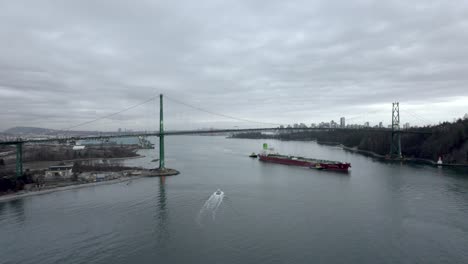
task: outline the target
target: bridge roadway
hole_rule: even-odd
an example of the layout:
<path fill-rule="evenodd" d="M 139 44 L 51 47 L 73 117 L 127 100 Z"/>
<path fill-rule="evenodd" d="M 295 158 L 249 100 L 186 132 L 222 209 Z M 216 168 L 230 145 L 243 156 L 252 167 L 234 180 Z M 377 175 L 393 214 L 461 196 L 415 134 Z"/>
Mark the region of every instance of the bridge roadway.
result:
<path fill-rule="evenodd" d="M 270 131 L 280 131 L 285 132 L 294 131 L 298 132 L 307 131 L 358 131 L 381 132 L 385 132 L 392 133 L 391 129 L 383 128 L 385 129 L 377 128 L 361 128 L 357 129 L 353 128 L 280 128 L 276 127 L 272 128 L 259 128 L 237 129 L 223 129 L 201 130 L 190 130 L 166 131 L 162 134 L 165 136 L 176 135 L 191 135 L 204 134 L 227 133 L 257 132 Z M 68 141 L 89 140 L 99 140 L 115 138 L 122 138 L 146 136 L 158 136 L 162 135 L 158 132 L 142 132 L 140 133 L 110 134 L 103 134 L 92 136 L 72 136 L 68 137 L 66 136 L 43 139 L 23 139 L 19 138 L 11 141 L 1 141 L 0 145 L 14 145 L 24 143 L 46 143 L 53 142 L 64 143 Z M 412 134 L 433 134 L 431 132 L 412 130 L 400 130 L 399 133 Z"/>

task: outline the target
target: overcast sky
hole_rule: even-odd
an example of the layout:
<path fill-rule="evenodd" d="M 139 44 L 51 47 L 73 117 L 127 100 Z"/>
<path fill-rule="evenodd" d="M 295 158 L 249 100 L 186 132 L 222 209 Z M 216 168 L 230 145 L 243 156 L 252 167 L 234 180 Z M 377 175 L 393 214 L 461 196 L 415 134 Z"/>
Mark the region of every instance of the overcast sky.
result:
<path fill-rule="evenodd" d="M 246 119 L 275 123 L 337 121 L 344 115 L 351 122 L 391 123 L 391 102 L 400 101 L 401 121 L 416 124 L 452 120 L 468 111 L 468 1 L 366 1 L 278 1 L 272 0 L 250 1 L 107 1 L 85 0 L 76 1 L 0 0 L 0 131 L 15 126 L 34 126 L 61 129 L 124 109 L 162 93 L 170 97 L 207 110 Z M 199 111 L 165 100 L 166 126 L 175 129 L 210 127 L 250 127 L 259 125 L 233 121 Z M 86 129 L 115 130 L 119 127 L 133 129 L 156 129 L 155 104 L 151 102 L 118 115 L 78 128 Z"/>

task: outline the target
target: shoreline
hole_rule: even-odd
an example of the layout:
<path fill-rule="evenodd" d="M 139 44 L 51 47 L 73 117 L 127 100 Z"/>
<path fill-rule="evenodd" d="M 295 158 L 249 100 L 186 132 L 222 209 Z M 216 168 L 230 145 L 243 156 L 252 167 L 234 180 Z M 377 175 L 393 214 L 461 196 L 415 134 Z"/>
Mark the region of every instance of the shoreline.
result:
<path fill-rule="evenodd" d="M 23 164 L 23 168 L 25 169 L 36 170 L 46 169 L 50 166 L 56 163 L 70 163 L 80 161 L 85 161 L 106 160 L 124 160 L 142 158 L 147 156 L 144 155 L 139 155 L 135 156 L 126 157 L 104 158 L 84 158 L 67 160 L 37 161 L 24 162 Z M 10 167 L 12 167 L 8 169 L 14 169 L 14 164 L 9 164 L 5 166 L 5 168 Z"/>
<path fill-rule="evenodd" d="M 41 163 L 45 163 L 64 162 L 69 162 L 82 161 L 101 160 L 117 160 L 126 159 L 124 160 L 131 159 L 137 159 L 147 157 L 144 155 L 137 154 L 136 156 L 123 157 L 109 158 L 82 158 L 78 159 L 62 160 L 43 160 L 31 161 L 23 162 L 23 166 L 30 165 L 36 165 Z M 15 166 L 15 164 L 5 164 L 5 166 Z"/>
<path fill-rule="evenodd" d="M 54 192 L 63 191 L 81 188 L 101 185 L 106 184 L 112 184 L 122 182 L 126 182 L 131 180 L 140 178 L 146 175 L 140 175 L 138 176 L 128 176 L 115 179 L 107 181 L 95 182 L 88 182 L 80 183 L 76 182 L 65 186 L 53 187 L 41 190 L 26 191 L 22 190 L 17 192 L 9 193 L 11 194 L 0 195 L 0 203 L 4 202 L 18 199 L 35 195 L 39 195 L 46 194 Z M 136 159 L 145 157 L 145 155 L 139 155 L 135 156 L 127 157 L 105 158 L 85 158 L 68 160 L 54 161 L 36 161 L 24 163 L 25 167 L 29 167 L 33 170 L 39 170 L 44 169 L 40 167 L 46 168 L 52 164 L 59 162 L 67 163 L 79 161 L 107 160 L 121 160 Z"/>
<path fill-rule="evenodd" d="M 420 163 L 436 167 L 441 167 L 464 168 L 468 168 L 468 164 L 456 164 L 448 163 L 438 164 L 435 161 L 421 158 L 414 158 L 392 159 L 387 159 L 385 155 L 381 155 L 371 151 L 363 150 L 358 149 L 354 147 L 347 147 L 342 144 L 338 142 L 321 142 L 317 140 L 286 140 L 275 138 L 247 138 L 239 137 L 241 138 L 231 137 L 226 138 L 233 139 L 255 139 L 253 140 L 263 139 L 284 141 L 288 141 L 307 142 L 311 141 L 315 142 L 320 145 L 339 147 L 346 151 L 360 154 L 378 159 L 385 162 L 397 162 L 395 161 L 403 162 Z"/>
<path fill-rule="evenodd" d="M 86 158 L 74 159 L 66 160 L 48 161 L 38 161 L 24 162 L 23 164 L 25 165 L 42 162 L 46 163 L 47 162 L 69 162 L 82 161 L 101 160 L 112 160 L 129 159 L 133 159 L 146 157 L 143 155 L 138 155 L 136 156 L 124 157 L 106 158 Z"/>
<path fill-rule="evenodd" d="M 347 147 L 341 144 L 335 146 L 340 146 L 343 150 L 361 154 L 373 157 L 384 161 L 391 162 L 403 162 L 420 163 L 436 167 L 453 167 L 468 168 L 468 164 L 448 164 L 450 163 L 442 164 L 436 164 L 438 163 L 431 160 L 420 158 L 412 158 L 394 159 L 390 159 L 386 158 L 386 156 L 378 154 L 374 152 L 365 150 L 361 150 L 354 148 Z M 320 144 L 319 142 L 316 143 Z"/>
<path fill-rule="evenodd" d="M 47 194 L 55 192 L 63 191 L 82 188 L 103 185 L 112 184 L 130 181 L 130 180 L 137 179 L 144 177 L 144 175 L 139 175 L 141 176 L 136 176 L 124 177 L 117 179 L 106 181 L 86 183 L 73 184 L 65 186 L 58 187 L 54 187 L 49 189 L 33 191 L 22 191 L 15 193 L 7 194 L 0 197 L 0 202 L 5 202 L 31 196 Z"/>

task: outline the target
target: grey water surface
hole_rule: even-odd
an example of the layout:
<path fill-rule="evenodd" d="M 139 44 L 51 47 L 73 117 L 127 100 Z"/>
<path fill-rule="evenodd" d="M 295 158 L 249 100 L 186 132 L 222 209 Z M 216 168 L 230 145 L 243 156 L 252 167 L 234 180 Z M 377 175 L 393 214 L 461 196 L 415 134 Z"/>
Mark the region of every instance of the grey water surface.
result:
<path fill-rule="evenodd" d="M 166 141 L 166 166 L 180 170 L 180 175 L 163 178 L 142 178 L 120 183 L 57 192 L 0 203 L 0 263 L 269 263 L 468 263 L 468 172 L 420 165 L 409 165 L 382 162 L 335 147 L 319 145 L 313 142 L 286 142 L 271 140 L 228 139 L 218 136 L 167 136 Z M 247 157 L 251 152 L 260 150 L 264 141 L 281 153 L 352 162 L 351 172 L 347 174 L 265 163 Z M 216 217 L 209 217 L 201 225 L 197 223 L 197 217 L 217 188 L 224 191 L 224 199 L 216 208 Z M 127 160 L 126 165 L 152 167 L 158 164 L 150 160 L 158 158 L 157 150 L 140 150 L 144 158 Z"/>

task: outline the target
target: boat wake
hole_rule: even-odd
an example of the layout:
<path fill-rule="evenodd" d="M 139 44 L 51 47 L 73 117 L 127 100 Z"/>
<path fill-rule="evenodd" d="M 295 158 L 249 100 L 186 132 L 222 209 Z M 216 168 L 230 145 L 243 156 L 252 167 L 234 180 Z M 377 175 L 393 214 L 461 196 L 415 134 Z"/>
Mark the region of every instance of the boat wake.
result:
<path fill-rule="evenodd" d="M 214 222 L 215 219 L 217 210 L 223 201 L 224 197 L 224 192 L 219 189 L 211 195 L 200 210 L 196 219 L 197 223 L 201 226 L 203 220 L 211 215 L 211 216 Z"/>

